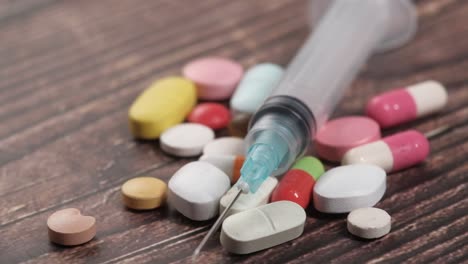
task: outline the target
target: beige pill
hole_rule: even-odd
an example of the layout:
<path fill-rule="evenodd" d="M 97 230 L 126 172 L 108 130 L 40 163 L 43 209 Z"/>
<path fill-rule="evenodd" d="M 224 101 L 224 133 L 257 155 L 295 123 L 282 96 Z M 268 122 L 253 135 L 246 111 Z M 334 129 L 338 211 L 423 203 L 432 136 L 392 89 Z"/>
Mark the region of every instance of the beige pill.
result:
<path fill-rule="evenodd" d="M 367 208 L 362 208 L 351 211 L 347 218 L 347 227 L 349 232 L 359 237 L 369 239 L 373 239 L 381 237 L 389 233 L 391 229 L 391 218 L 389 214 L 385 211 L 378 208 L 369 207 Z"/>
<path fill-rule="evenodd" d="M 91 240 L 96 234 L 95 217 L 81 215 L 80 210 L 73 208 L 68 208 L 66 209 L 60 210 L 54 213 L 48 218 L 47 222 L 49 239 L 53 242 L 61 245 L 72 246 L 85 243 Z"/>
<path fill-rule="evenodd" d="M 144 210 L 153 209 L 161 206 L 161 204 L 166 200 L 167 187 L 166 183 L 159 179 L 152 177 L 139 177 L 128 180 L 122 186 L 121 190 L 124 204 L 129 208 L 139 210 Z"/>

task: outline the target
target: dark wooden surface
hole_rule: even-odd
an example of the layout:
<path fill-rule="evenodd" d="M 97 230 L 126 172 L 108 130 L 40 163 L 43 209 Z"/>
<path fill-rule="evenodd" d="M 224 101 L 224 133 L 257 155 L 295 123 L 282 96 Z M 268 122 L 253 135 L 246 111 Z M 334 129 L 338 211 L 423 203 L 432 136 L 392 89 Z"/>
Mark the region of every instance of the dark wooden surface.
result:
<path fill-rule="evenodd" d="M 126 179 L 141 175 L 157 176 L 167 181 L 178 168 L 190 160 L 177 160 L 161 153 L 158 142 L 135 142 L 127 129 L 127 111 L 132 101 L 151 81 L 164 76 L 179 74 L 183 64 L 193 58 L 214 54 L 234 58 L 247 67 L 261 61 L 270 61 L 286 65 L 308 34 L 305 13 L 305 1 L 291 0 L 234 1 L 208 0 L 199 1 L 69 0 L 0 0 L 0 263 L 28 262 L 33 263 L 145 263 L 190 262 L 190 255 L 213 221 L 194 223 L 168 208 L 145 212 L 134 212 L 125 209 L 120 200 L 119 187 Z M 298 239 L 258 253 L 245 256 L 229 255 L 214 238 L 195 263 L 223 263 L 243 261 L 247 263 L 321 263 L 328 262 L 459 263 L 468 261 L 468 202 L 467 198 L 468 166 L 468 129 L 466 125 L 431 141 L 432 153 L 424 164 L 402 172 L 389 175 L 387 193 L 378 206 L 388 211 L 393 217 L 393 231 L 383 239 L 367 242 L 350 237 L 345 228 L 345 215 L 332 216 L 320 214 L 310 207 L 304 234 Z M 373 57 L 337 109 L 336 116 L 362 113 L 363 105 L 369 97 L 380 91 L 429 79 L 442 81 L 449 89 L 450 103 L 443 113 L 385 132 L 389 133 L 412 127 L 424 132 L 445 124 L 466 123 L 468 115 L 468 0 L 421 0 L 417 1 L 420 26 L 417 37 L 408 45 L 394 52 Z M 77 247 L 61 247 L 48 242 L 45 223 L 48 216 L 57 209 L 75 207 L 97 218 L 98 228 L 96 239 Z"/>

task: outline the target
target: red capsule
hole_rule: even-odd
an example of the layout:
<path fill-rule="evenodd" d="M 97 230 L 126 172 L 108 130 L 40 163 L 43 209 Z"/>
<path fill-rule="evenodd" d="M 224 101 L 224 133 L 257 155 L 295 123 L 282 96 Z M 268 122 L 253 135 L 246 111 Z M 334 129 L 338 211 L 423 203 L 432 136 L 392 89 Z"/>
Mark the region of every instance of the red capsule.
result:
<path fill-rule="evenodd" d="M 274 202 L 283 200 L 287 200 L 292 201 L 298 204 L 305 209 L 308 206 L 315 182 L 314 178 L 306 172 L 300 169 L 292 169 L 285 174 L 277 187 L 274 191 L 272 195 L 271 201 Z"/>

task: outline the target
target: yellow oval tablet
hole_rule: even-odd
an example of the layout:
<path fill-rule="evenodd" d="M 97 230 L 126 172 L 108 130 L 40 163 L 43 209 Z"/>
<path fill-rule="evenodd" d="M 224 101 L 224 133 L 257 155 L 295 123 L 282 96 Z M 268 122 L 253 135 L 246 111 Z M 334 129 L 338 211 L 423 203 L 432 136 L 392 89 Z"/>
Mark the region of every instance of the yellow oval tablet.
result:
<path fill-rule="evenodd" d="M 157 139 L 163 131 L 170 127 L 182 122 L 196 104 L 196 86 L 190 81 L 181 77 L 167 77 L 154 82 L 149 88 L 142 92 L 134 102 L 129 111 L 129 119 L 131 132 L 136 138 L 147 139 Z"/>
<path fill-rule="evenodd" d="M 161 206 L 165 199 L 166 199 L 167 187 L 166 183 L 156 178 L 152 177 L 138 177 L 129 180 L 125 182 L 122 186 L 121 190 L 124 204 L 128 207 L 132 209 L 140 210 L 144 210 L 153 209 Z"/>

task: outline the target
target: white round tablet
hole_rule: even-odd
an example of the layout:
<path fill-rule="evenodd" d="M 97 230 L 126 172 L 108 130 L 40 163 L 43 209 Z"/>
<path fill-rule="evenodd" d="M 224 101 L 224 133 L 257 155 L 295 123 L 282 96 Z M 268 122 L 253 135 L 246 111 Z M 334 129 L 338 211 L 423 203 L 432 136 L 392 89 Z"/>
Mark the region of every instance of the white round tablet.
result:
<path fill-rule="evenodd" d="M 160 145 L 162 150 L 170 154 L 181 157 L 190 157 L 200 155 L 205 145 L 213 140 L 215 137 L 214 131 L 210 128 L 206 126 L 200 124 L 190 123 L 186 123 L 177 125 L 167 130 L 161 135 L 160 140 Z"/>
<path fill-rule="evenodd" d="M 241 155 L 245 155 L 245 143 L 242 138 L 234 137 L 221 137 L 209 143 L 204 147 L 203 152 L 204 155 L 235 155 L 233 156 Z"/>
<path fill-rule="evenodd" d="M 378 208 L 369 207 L 367 208 L 362 208 L 354 210 L 348 215 L 347 220 L 347 228 L 350 233 L 359 237 L 368 239 L 372 239 L 379 238 L 389 233 L 391 229 L 391 216 L 387 212 L 383 210 Z"/>

